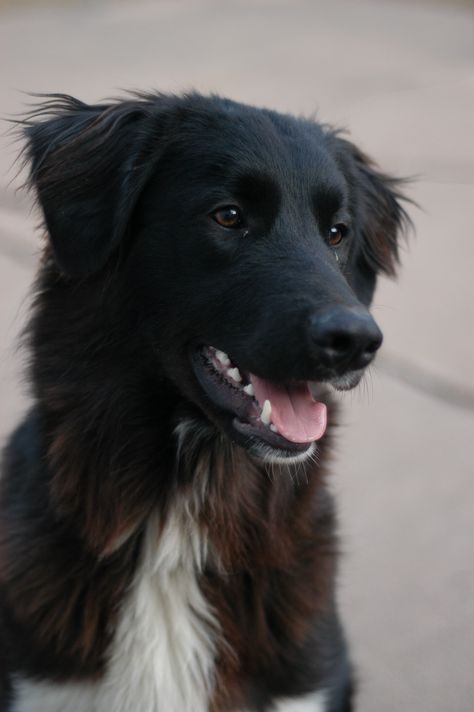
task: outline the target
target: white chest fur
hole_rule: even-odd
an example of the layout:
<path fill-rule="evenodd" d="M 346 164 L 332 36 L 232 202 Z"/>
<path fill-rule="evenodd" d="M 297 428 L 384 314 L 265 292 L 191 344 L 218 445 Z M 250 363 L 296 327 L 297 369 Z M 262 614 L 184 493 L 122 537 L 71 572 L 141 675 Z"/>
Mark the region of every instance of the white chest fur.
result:
<path fill-rule="evenodd" d="M 272 712 L 325 712 L 327 709 L 327 696 L 324 690 L 316 693 L 311 693 L 302 697 L 283 700 L 276 704 L 272 710 Z"/>
<path fill-rule="evenodd" d="M 205 542 L 189 517 L 176 510 L 167 521 L 161 535 L 158 519 L 151 520 L 146 530 L 142 561 L 122 608 L 112 648 L 106 675 L 98 684 L 71 684 L 60 686 L 23 680 L 18 682 L 15 712 L 208 712 L 209 697 L 212 689 L 215 652 L 218 634 L 217 623 L 199 587 L 198 576 L 206 557 Z"/>

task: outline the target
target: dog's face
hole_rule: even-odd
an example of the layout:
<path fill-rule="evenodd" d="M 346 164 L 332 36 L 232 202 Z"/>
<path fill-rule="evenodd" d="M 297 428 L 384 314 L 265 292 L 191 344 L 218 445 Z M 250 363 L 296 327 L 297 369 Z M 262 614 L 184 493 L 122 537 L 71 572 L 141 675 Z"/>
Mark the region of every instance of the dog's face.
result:
<path fill-rule="evenodd" d="M 74 279 L 103 279 L 113 271 L 133 303 L 139 336 L 158 370 L 215 425 L 254 454 L 275 459 L 307 457 L 326 429 L 326 407 L 312 398 L 311 383 L 329 382 L 337 388 L 355 387 L 382 342 L 381 333 L 368 311 L 378 270 L 392 273 L 397 259 L 397 233 L 404 219 L 396 182 L 378 173 L 354 146 L 320 125 L 222 100 L 194 96 L 182 99 L 149 98 L 103 108 L 69 103 L 56 119 L 29 128 L 32 172 L 59 268 Z"/>

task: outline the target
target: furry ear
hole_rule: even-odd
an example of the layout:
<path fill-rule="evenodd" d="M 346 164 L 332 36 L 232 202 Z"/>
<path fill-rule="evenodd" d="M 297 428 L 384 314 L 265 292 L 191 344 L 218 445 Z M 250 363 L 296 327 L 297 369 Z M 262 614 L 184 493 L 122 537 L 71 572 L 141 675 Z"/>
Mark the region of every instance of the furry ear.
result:
<path fill-rule="evenodd" d="M 401 202 L 412 202 L 401 191 L 406 180 L 391 177 L 377 170 L 373 161 L 352 143 L 339 137 L 337 132 L 334 136 L 337 146 L 337 155 L 345 167 L 345 171 L 351 185 L 351 192 L 354 196 L 354 212 L 362 234 L 362 255 L 368 267 L 375 273 L 382 272 L 390 276 L 395 276 L 399 260 L 399 239 L 401 234 L 406 233 L 411 221 Z"/>
<path fill-rule="evenodd" d="M 27 142 L 24 155 L 30 166 L 29 185 L 35 189 L 57 263 L 63 272 L 74 277 L 85 277 L 101 268 L 118 245 L 126 230 L 134 207 L 156 161 L 157 155 L 150 143 L 156 136 L 154 102 L 139 99 L 99 105 L 88 105 L 66 95 L 49 95 L 48 99 L 30 114 L 22 123 Z"/>

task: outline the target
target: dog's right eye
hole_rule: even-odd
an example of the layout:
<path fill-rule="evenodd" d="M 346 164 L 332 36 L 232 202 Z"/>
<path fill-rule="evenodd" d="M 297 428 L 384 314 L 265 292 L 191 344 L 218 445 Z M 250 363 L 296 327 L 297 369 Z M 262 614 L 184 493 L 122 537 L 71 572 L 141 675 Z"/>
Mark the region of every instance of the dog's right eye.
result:
<path fill-rule="evenodd" d="M 211 213 L 212 218 L 221 226 L 227 228 L 236 229 L 241 227 L 243 223 L 242 215 L 240 209 L 236 206 L 230 205 L 219 208 Z"/>

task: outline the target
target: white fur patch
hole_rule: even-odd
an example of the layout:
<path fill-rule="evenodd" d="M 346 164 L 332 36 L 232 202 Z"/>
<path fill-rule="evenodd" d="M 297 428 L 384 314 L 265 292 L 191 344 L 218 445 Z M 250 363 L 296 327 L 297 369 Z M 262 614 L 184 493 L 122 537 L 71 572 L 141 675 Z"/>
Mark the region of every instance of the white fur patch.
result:
<path fill-rule="evenodd" d="M 326 712 L 327 708 L 327 695 L 324 690 L 301 697 L 282 700 L 273 707 L 271 712 Z"/>
<path fill-rule="evenodd" d="M 147 526 L 141 563 L 121 611 L 105 677 L 95 684 L 68 684 L 63 686 L 29 681 L 19 681 L 14 712 L 207 712 L 213 684 L 214 662 L 218 631 L 217 623 L 199 587 L 198 576 L 206 559 L 206 544 L 184 505 L 173 509 L 161 533 L 158 518 L 152 518 Z"/>
<path fill-rule="evenodd" d="M 19 679 L 15 685 L 16 697 L 13 705 L 12 712 L 90 712 L 94 710 L 96 686 L 84 683 L 57 685 L 51 683 L 37 682 Z"/>
<path fill-rule="evenodd" d="M 108 672 L 98 694 L 97 712 L 131 712 L 138 709 L 147 712 L 181 712 L 185 710 L 207 712 L 209 697 L 212 687 L 217 627 L 216 621 L 199 587 L 198 578 L 206 557 L 206 543 L 184 508 L 172 510 L 161 535 L 159 522 L 156 518 L 150 521 L 146 533 L 142 564 L 123 609 L 116 633 Z"/>

